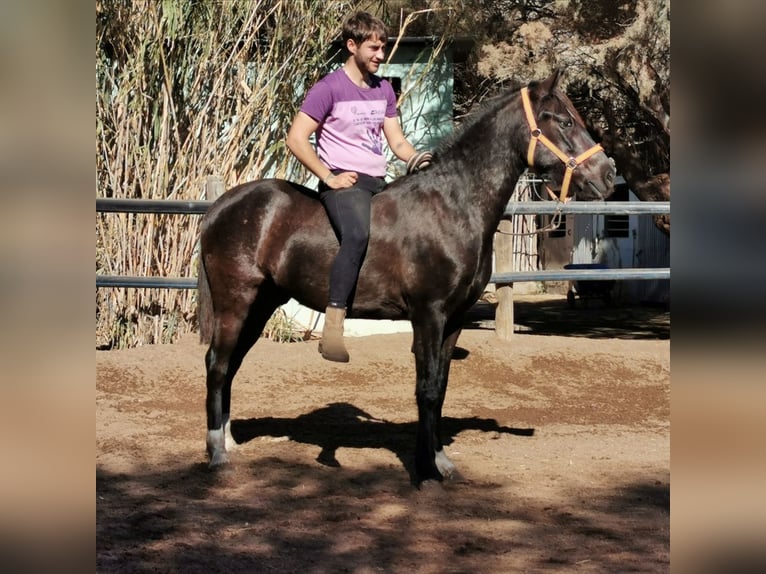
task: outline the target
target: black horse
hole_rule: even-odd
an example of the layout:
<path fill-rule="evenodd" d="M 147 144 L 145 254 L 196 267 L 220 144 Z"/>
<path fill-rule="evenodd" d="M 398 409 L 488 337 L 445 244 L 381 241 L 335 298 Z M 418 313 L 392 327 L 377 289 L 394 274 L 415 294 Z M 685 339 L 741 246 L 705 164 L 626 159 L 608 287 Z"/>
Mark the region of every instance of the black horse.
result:
<path fill-rule="evenodd" d="M 564 197 L 570 187 L 579 200 L 603 200 L 613 192 L 614 164 L 594 142 L 568 97 L 557 88 L 557 71 L 549 79 L 507 92 L 490 103 L 437 149 L 430 168 L 398 179 L 373 198 L 369 246 L 348 311 L 349 318 L 406 319 L 412 321 L 418 415 L 415 460 L 416 483 L 449 477 L 456 469 L 443 451 L 440 424 L 451 359 L 467 311 L 477 300 L 491 276 L 493 236 L 518 178 L 528 165 Z M 232 380 L 250 348 L 256 342 L 272 312 L 292 298 L 315 310 L 323 310 L 327 304 L 329 269 L 339 244 L 315 191 L 287 180 L 269 179 L 242 184 L 227 191 L 210 207 L 201 224 L 201 258 L 198 287 L 198 313 L 202 343 L 211 343 L 206 355 L 207 381 L 207 448 L 211 467 L 227 461 L 226 444 L 233 444 L 229 430 Z"/>

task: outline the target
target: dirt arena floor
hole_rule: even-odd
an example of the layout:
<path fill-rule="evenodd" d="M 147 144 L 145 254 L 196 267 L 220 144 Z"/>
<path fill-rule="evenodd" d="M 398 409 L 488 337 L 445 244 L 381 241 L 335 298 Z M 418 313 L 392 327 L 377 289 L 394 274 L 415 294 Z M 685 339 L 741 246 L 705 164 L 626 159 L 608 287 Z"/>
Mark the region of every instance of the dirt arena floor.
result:
<path fill-rule="evenodd" d="M 499 340 L 492 330 L 490 305 L 474 310 L 455 351 L 444 411 L 445 449 L 463 476 L 438 488 L 416 489 L 411 481 L 415 429 L 414 366 L 409 334 L 375 335 L 347 340 L 353 362 L 343 365 L 322 360 L 315 341 L 283 344 L 262 340 L 253 348 L 235 380 L 232 399 L 233 434 L 239 445 L 226 469 L 209 472 L 205 461 L 204 349 L 192 335 L 175 344 L 96 353 L 97 572 L 344 572 L 493 573 L 516 572 L 667 572 L 669 568 L 670 317 L 667 309 L 606 307 L 598 303 L 569 309 L 564 298 L 526 296 L 515 305 L 518 332 L 510 343 Z"/>

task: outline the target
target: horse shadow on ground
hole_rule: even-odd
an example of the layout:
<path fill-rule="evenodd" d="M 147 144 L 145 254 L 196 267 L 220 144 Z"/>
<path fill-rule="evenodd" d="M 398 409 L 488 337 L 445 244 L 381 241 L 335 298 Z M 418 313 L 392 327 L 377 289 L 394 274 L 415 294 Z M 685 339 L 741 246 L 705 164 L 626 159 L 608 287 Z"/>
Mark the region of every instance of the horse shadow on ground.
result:
<path fill-rule="evenodd" d="M 379 419 L 352 404 L 340 401 L 293 418 L 281 418 L 269 417 L 233 420 L 231 424 L 232 436 L 239 445 L 261 437 L 286 437 L 293 441 L 317 446 L 321 449 L 316 461 L 326 466 L 340 467 L 336 454 L 339 448 L 387 449 L 395 454 L 409 474 L 411 480 L 415 483 L 414 446 L 417 422 L 400 423 Z M 456 435 L 465 430 L 471 430 L 529 437 L 534 435 L 534 428 L 516 428 L 499 425 L 496 420 L 476 417 L 456 418 L 443 416 L 441 426 L 443 445 L 451 445 Z"/>

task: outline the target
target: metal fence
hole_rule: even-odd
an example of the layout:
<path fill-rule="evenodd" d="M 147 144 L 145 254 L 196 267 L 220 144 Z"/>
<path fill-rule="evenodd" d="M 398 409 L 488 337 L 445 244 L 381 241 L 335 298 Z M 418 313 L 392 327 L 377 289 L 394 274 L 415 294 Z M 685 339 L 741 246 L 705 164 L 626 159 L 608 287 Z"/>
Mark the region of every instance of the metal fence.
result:
<path fill-rule="evenodd" d="M 543 201 L 527 201 L 523 202 L 509 202 L 503 216 L 510 217 L 517 215 L 587 214 L 606 215 L 661 215 L 670 213 L 670 202 L 570 202 L 565 204 Z M 575 269 L 522 271 L 495 273 L 490 277 L 490 283 L 499 284 L 538 281 L 661 280 L 670 278 L 670 268 L 624 268 L 620 269 Z M 100 213 L 135 213 L 200 215 L 206 212 L 213 201 L 154 200 L 98 198 L 96 202 L 96 211 Z M 196 288 L 197 280 L 193 277 L 146 277 L 102 275 L 96 274 L 96 288 L 114 287 L 192 289 Z"/>

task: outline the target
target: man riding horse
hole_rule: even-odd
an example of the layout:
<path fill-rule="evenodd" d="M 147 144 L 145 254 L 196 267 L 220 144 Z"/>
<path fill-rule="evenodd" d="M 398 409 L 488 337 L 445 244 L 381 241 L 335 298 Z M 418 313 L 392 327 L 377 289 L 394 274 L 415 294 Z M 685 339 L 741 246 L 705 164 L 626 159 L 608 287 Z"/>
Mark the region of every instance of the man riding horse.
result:
<path fill-rule="evenodd" d="M 399 124 L 395 94 L 389 82 L 375 75 L 384 58 L 388 30 L 382 21 L 365 12 L 357 12 L 344 22 L 342 35 L 343 43 L 349 55 L 343 66 L 320 80 L 308 93 L 288 133 L 287 146 L 301 163 L 319 179 L 320 197 L 340 242 L 340 248 L 332 264 L 329 280 L 329 298 L 326 309 L 325 322 L 319 349 L 325 359 L 348 363 L 349 357 L 343 341 L 343 327 L 347 306 L 354 290 L 369 240 L 371 198 L 385 186 L 386 160 L 383 150 L 382 132 L 390 148 L 399 159 L 407 162 L 408 174 L 426 166 L 432 157 L 429 152 L 418 152 L 406 139 Z M 316 134 L 317 152 L 308 139 L 312 134 Z"/>

